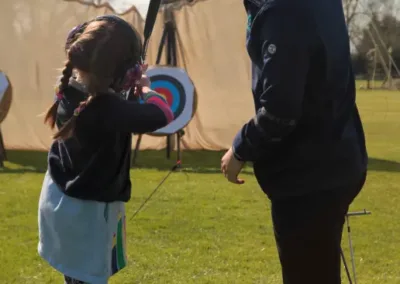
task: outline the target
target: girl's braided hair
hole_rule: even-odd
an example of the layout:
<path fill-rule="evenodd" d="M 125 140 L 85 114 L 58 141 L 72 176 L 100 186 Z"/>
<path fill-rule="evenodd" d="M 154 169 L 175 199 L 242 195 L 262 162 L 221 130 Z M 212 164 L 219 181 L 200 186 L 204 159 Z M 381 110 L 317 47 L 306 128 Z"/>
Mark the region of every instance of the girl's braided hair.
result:
<path fill-rule="evenodd" d="M 84 72 L 88 77 L 88 81 L 87 90 L 89 95 L 87 100 L 81 102 L 79 106 L 75 109 L 74 114 L 59 130 L 53 137 L 56 139 L 64 139 L 69 137 L 73 134 L 75 127 L 76 119 L 79 114 L 94 97 L 101 92 L 106 92 L 110 88 L 117 92 L 137 87 L 136 84 L 141 76 L 140 68 L 141 60 L 142 44 L 140 36 L 134 28 L 126 22 L 117 16 L 110 15 L 98 17 L 91 21 L 85 23 L 74 28 L 69 34 L 66 42 L 65 49 L 67 57 L 62 74 L 59 85 L 56 90 L 56 95 L 55 102 L 48 110 L 45 116 L 45 122 L 53 129 L 56 123 L 57 111 L 60 102 L 64 97 L 64 93 L 67 88 L 74 69 Z"/>

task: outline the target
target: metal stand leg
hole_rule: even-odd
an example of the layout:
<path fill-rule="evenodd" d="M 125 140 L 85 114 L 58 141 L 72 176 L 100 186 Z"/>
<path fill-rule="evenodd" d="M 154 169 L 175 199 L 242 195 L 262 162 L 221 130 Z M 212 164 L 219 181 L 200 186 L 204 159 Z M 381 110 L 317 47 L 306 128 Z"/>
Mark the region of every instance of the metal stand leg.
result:
<path fill-rule="evenodd" d="M 182 136 L 181 131 L 179 131 L 176 133 L 177 141 L 177 162 L 180 163 L 181 161 L 181 134 Z"/>
<path fill-rule="evenodd" d="M 4 142 L 1 130 L 0 128 L 0 168 L 4 167 L 4 161 L 8 160 L 7 159 L 6 152 L 4 144 Z"/>
<path fill-rule="evenodd" d="M 132 158 L 131 162 L 131 166 L 135 165 L 137 157 L 139 152 L 140 144 L 142 139 L 142 135 L 139 135 L 137 140 L 134 152 Z"/>
<path fill-rule="evenodd" d="M 347 214 L 346 216 L 347 229 L 348 235 L 349 247 L 350 251 L 352 266 L 353 271 L 353 275 L 354 283 L 357 284 L 356 274 L 355 261 L 354 256 L 354 252 L 352 244 L 351 236 L 351 232 L 349 220 L 349 216 Z"/>
<path fill-rule="evenodd" d="M 345 269 L 348 279 L 350 284 L 352 284 L 352 281 L 349 269 L 347 265 L 347 264 L 342 248 L 340 250 L 341 256 Z"/>
<path fill-rule="evenodd" d="M 172 149 L 171 144 L 172 144 L 171 141 L 171 137 L 172 136 L 168 135 L 166 137 L 166 156 L 169 161 L 171 154 L 171 147 Z"/>
<path fill-rule="evenodd" d="M 354 255 L 354 252 L 351 237 L 351 231 L 350 226 L 349 217 L 354 216 L 370 215 L 372 213 L 364 209 L 364 211 L 354 212 L 350 212 L 346 214 L 346 220 L 348 236 L 349 246 L 351 258 L 353 272 L 353 276 L 354 284 L 357 284 L 356 271 Z M 342 257 L 345 267 L 347 275 L 349 279 L 350 284 L 352 284 L 352 279 L 351 279 L 347 264 L 342 250 L 341 249 L 341 253 Z"/>

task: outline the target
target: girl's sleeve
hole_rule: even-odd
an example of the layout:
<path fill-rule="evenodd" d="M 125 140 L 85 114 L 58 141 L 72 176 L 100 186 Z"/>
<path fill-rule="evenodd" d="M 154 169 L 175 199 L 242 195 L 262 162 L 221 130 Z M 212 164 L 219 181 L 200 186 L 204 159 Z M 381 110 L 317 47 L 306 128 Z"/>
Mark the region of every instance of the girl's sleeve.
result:
<path fill-rule="evenodd" d="M 149 92 L 143 95 L 144 104 L 138 102 L 128 101 L 118 97 L 114 96 L 108 100 L 106 107 L 108 113 L 104 117 L 107 126 L 111 129 L 123 132 L 128 132 L 140 134 L 149 133 L 166 126 L 173 121 L 174 116 L 165 98 L 161 95 L 155 92 Z"/>

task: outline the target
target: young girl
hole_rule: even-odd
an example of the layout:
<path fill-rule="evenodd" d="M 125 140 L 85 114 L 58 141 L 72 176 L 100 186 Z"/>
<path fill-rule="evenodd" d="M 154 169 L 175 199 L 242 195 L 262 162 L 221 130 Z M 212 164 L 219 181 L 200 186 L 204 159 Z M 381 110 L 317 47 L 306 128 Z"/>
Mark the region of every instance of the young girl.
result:
<path fill-rule="evenodd" d="M 58 130 L 48 155 L 48 170 L 45 176 L 39 203 L 39 254 L 53 267 L 64 275 L 65 283 L 79 283 L 102 284 L 108 282 L 109 277 L 126 266 L 124 202 L 129 201 L 131 195 L 130 168 L 131 134 L 151 132 L 165 126 L 173 120 L 173 115 L 165 99 L 160 95 L 149 89 L 149 82 L 141 73 L 140 58 L 142 46 L 138 33 L 126 22 L 115 16 L 102 16 L 77 27 L 69 34 L 66 45 L 67 58 L 60 82 L 55 101 L 46 114 L 45 121 L 52 129 L 57 124 Z M 130 90 L 143 98 L 144 104 L 128 99 L 125 95 Z"/>

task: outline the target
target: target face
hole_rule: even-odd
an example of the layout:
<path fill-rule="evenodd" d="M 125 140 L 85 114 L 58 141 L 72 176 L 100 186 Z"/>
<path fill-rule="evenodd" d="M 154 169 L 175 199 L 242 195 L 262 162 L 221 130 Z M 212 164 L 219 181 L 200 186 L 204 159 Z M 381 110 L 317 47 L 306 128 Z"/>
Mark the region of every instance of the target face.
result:
<path fill-rule="evenodd" d="M 9 83 L 7 78 L 3 72 L 0 72 L 0 102 L 1 102 L 3 98 L 5 93 L 9 86 Z"/>
<path fill-rule="evenodd" d="M 2 72 L 0 70 L 0 123 L 2 123 L 6 117 L 8 113 L 11 106 L 12 96 L 12 87 L 9 80 L 6 75 Z"/>
<path fill-rule="evenodd" d="M 187 74 L 183 69 L 171 67 L 155 67 L 148 70 L 146 74 L 149 78 L 151 82 L 151 89 L 163 95 L 166 99 L 174 115 L 174 120 L 167 126 L 152 133 L 154 134 L 163 135 L 170 135 L 176 133 L 187 125 L 193 117 L 194 111 L 194 87 L 192 82 Z"/>
<path fill-rule="evenodd" d="M 172 77 L 164 75 L 156 75 L 151 78 L 151 88 L 158 93 L 163 95 L 166 99 L 173 113 L 175 118 L 182 114 L 186 101 L 186 97 L 184 88 L 180 82 L 176 79 Z"/>

